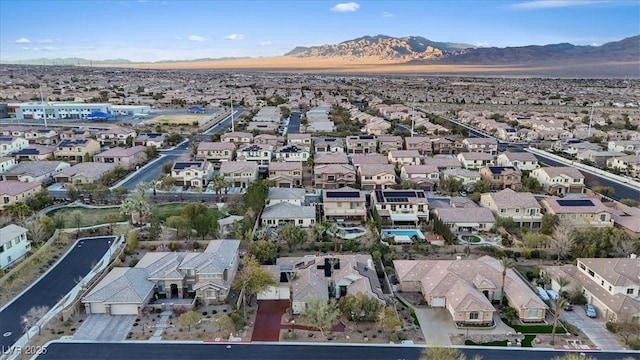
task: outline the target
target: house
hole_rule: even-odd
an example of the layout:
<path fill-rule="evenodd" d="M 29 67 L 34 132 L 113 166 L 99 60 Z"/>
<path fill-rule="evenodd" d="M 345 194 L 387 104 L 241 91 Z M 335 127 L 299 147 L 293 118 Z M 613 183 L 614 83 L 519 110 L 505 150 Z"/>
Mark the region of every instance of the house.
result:
<path fill-rule="evenodd" d="M 615 226 L 624 230 L 631 236 L 636 238 L 640 238 L 640 208 L 636 207 L 632 207 L 618 202 L 610 202 L 605 204 L 608 208 Z"/>
<path fill-rule="evenodd" d="M 249 186 L 253 181 L 257 180 L 259 171 L 257 162 L 251 161 L 228 161 L 221 163 L 220 170 L 219 169 L 220 174 L 232 187 L 245 188 Z"/>
<path fill-rule="evenodd" d="M 606 162 L 607 167 L 612 169 L 616 169 L 633 177 L 640 177 L 640 155 L 629 155 L 627 156 L 609 158 Z"/>
<path fill-rule="evenodd" d="M 485 193 L 481 195 L 480 202 L 481 206 L 489 209 L 502 218 L 506 218 L 511 217 L 518 226 L 533 229 L 538 229 L 541 225 L 543 215 L 541 211 L 542 207 L 531 193 L 527 192 L 516 192 L 511 189 L 505 189 L 498 192 L 492 193 Z"/>
<path fill-rule="evenodd" d="M 66 184 L 65 183 L 77 185 L 94 183 L 100 180 L 103 175 L 115 169 L 116 165 L 112 163 L 105 163 L 87 162 L 85 163 L 79 163 L 64 169 L 53 176 L 54 182 Z"/>
<path fill-rule="evenodd" d="M 287 144 L 292 145 L 300 145 L 305 146 L 310 148 L 312 145 L 312 138 L 310 134 L 287 134 Z"/>
<path fill-rule="evenodd" d="M 538 160 L 532 153 L 526 152 L 504 152 L 497 156 L 496 163 L 499 166 L 512 166 L 517 168 L 521 171 L 531 171 L 536 169 L 540 167 Z"/>
<path fill-rule="evenodd" d="M 36 181 L 47 184 L 53 182 L 53 176 L 65 169 L 70 167 L 69 163 L 58 161 L 39 161 L 37 162 L 25 161 L 18 164 L 10 170 L 0 174 L 3 180 L 9 180 L 27 182 L 32 182 Z"/>
<path fill-rule="evenodd" d="M 395 226 L 417 226 L 420 221 L 429 221 L 429 208 L 424 190 L 389 190 L 377 190 L 371 194 L 371 200 L 372 208 L 377 212 L 381 219 L 383 224 Z"/>
<path fill-rule="evenodd" d="M 316 210 L 315 206 L 301 206 L 288 202 L 282 201 L 277 203 L 274 205 L 269 205 L 264 208 L 261 216 L 262 222 L 262 226 L 267 227 L 278 227 L 283 226 L 290 222 L 295 224 L 298 227 L 309 228 L 315 224 L 316 216 Z M 287 189 L 290 190 L 298 190 L 296 189 Z"/>
<path fill-rule="evenodd" d="M 75 128 L 69 130 L 60 132 L 59 135 L 61 140 L 72 139 L 82 139 L 89 138 L 91 137 L 91 133 L 88 129 L 82 128 Z"/>
<path fill-rule="evenodd" d="M 270 145 L 246 144 L 244 145 L 240 145 L 236 153 L 236 159 L 239 161 L 252 161 L 257 162 L 260 168 L 266 169 L 271 161 L 272 159 L 273 147 L 274 146 Z"/>
<path fill-rule="evenodd" d="M 558 216 L 560 222 L 568 223 L 578 227 L 584 227 L 588 226 L 603 227 L 613 226 L 613 221 L 611 218 L 611 214 L 606 206 L 602 203 L 598 197 L 575 197 L 567 198 L 547 197 L 540 201 L 545 213 Z"/>
<path fill-rule="evenodd" d="M 15 152 L 11 154 L 17 161 L 22 161 L 26 160 L 31 161 L 42 161 L 52 159 L 56 158 L 55 157 L 54 153 L 57 148 L 55 147 L 40 145 L 30 145 L 30 146 L 21 150 Z"/>
<path fill-rule="evenodd" d="M 424 165 L 428 165 L 430 166 L 437 167 L 440 171 L 450 169 L 457 169 L 462 168 L 462 165 L 458 159 L 453 155 L 436 155 L 433 157 L 424 157 Z"/>
<path fill-rule="evenodd" d="M 357 169 L 358 179 L 361 189 L 366 190 L 386 189 L 396 185 L 396 175 L 394 166 L 389 164 L 362 164 Z"/>
<path fill-rule="evenodd" d="M 344 138 L 326 137 L 324 138 L 314 138 L 313 141 L 314 149 L 316 153 L 321 152 L 340 153 L 344 152 Z"/>
<path fill-rule="evenodd" d="M 380 120 L 368 122 L 364 127 L 364 132 L 370 135 L 378 136 L 387 133 L 387 131 L 393 126 L 387 121 L 383 120 L 379 119 Z"/>
<path fill-rule="evenodd" d="M 309 148 L 301 145 L 287 145 L 277 149 L 274 153 L 275 157 L 277 161 L 296 162 L 303 162 L 307 161 L 310 157 Z"/>
<path fill-rule="evenodd" d="M 393 150 L 389 151 L 387 156 L 389 163 L 394 164 L 398 166 L 407 165 L 421 165 L 421 156 L 417 150 Z"/>
<path fill-rule="evenodd" d="M 423 295 L 429 307 L 438 308 L 446 308 L 451 315 L 454 322 L 458 325 L 494 326 L 494 315 L 496 310 L 492 304 L 501 300 L 502 278 L 503 267 L 498 259 L 487 256 L 474 260 L 394 260 L 394 266 L 399 285 L 399 290 L 406 292 L 418 292 Z M 504 296 L 512 308 L 516 309 L 520 321 L 533 323 L 544 322 L 548 307 L 522 278 L 512 269 L 507 269 L 504 281 Z"/>
<path fill-rule="evenodd" d="M 167 135 L 163 133 L 143 133 L 137 135 L 133 142 L 133 146 L 150 146 L 158 148 L 163 148 L 167 143 Z"/>
<path fill-rule="evenodd" d="M 384 135 L 386 136 L 379 136 L 378 139 L 379 152 L 384 154 L 392 150 L 402 150 L 404 142 L 402 137 L 400 136 Z"/>
<path fill-rule="evenodd" d="M 5 270 L 24 257 L 31 249 L 31 243 L 27 238 L 27 229 L 14 224 L 10 224 L 0 229 L 0 269 Z"/>
<path fill-rule="evenodd" d="M 284 202 L 300 206 L 303 205 L 305 198 L 305 190 L 301 188 L 277 188 L 273 187 L 269 188 L 267 197 L 266 206 L 271 206 L 280 203 Z"/>
<path fill-rule="evenodd" d="M 111 163 L 126 169 L 132 170 L 147 161 L 147 157 L 144 146 L 134 146 L 130 148 L 122 148 L 120 147 L 112 148 L 96 155 L 93 158 L 95 162 L 106 163 Z"/>
<path fill-rule="evenodd" d="M 341 152 L 339 153 L 316 153 L 314 156 L 314 161 L 313 161 L 315 165 L 330 164 L 349 164 L 349 158 L 345 153 Z"/>
<path fill-rule="evenodd" d="M 327 189 L 335 189 L 355 184 L 356 182 L 356 171 L 354 166 L 349 164 L 329 164 L 325 165 L 318 165 L 314 166 L 314 185 L 316 188 Z"/>
<path fill-rule="evenodd" d="M 357 224 L 366 222 L 367 216 L 365 192 L 349 187 L 344 187 L 339 189 L 323 190 L 323 207 L 325 220 L 340 223 L 355 223 Z"/>
<path fill-rule="evenodd" d="M 24 138 L 27 139 L 30 143 L 34 144 L 49 145 L 53 145 L 57 143 L 59 139 L 58 132 L 54 130 L 46 128 L 42 128 L 38 129 L 32 129 L 24 133 Z"/>
<path fill-rule="evenodd" d="M 607 145 L 607 151 L 613 151 L 621 153 L 625 152 L 631 154 L 640 155 L 640 140 L 624 140 L 620 141 L 609 141 Z"/>
<path fill-rule="evenodd" d="M 472 170 L 477 170 L 485 166 L 489 166 L 494 165 L 494 157 L 490 153 L 480 152 L 462 152 L 457 155 L 457 158 L 465 169 Z"/>
<path fill-rule="evenodd" d="M 485 138 L 474 137 L 472 138 L 465 138 L 462 142 L 464 149 L 468 152 L 482 152 L 487 153 L 493 155 L 497 154 L 498 147 L 498 143 L 496 139 L 491 137 Z"/>
<path fill-rule="evenodd" d="M 4 181 L 0 181 L 0 212 L 7 206 L 14 204 L 17 202 L 24 202 L 25 199 L 35 195 L 41 188 L 41 183 L 36 181 L 32 182 L 24 182 L 18 181 L 6 180 Z"/>
<path fill-rule="evenodd" d="M 0 157 L 0 173 L 2 173 L 11 169 L 16 165 L 16 161 L 17 160 L 12 157 Z"/>
<path fill-rule="evenodd" d="M 268 168 L 269 180 L 275 181 L 275 186 L 282 188 L 291 188 L 295 186 L 302 186 L 303 176 L 302 162 L 271 162 Z"/>
<path fill-rule="evenodd" d="M 200 142 L 197 147 L 195 159 L 198 160 L 205 160 L 213 163 L 219 166 L 220 163 L 233 160 L 235 150 L 236 146 L 234 142 Z"/>
<path fill-rule="evenodd" d="M 280 140 L 277 136 L 270 134 L 260 134 L 256 136 L 255 135 L 253 143 L 255 144 L 264 145 L 271 145 L 275 148 L 281 145 Z"/>
<path fill-rule="evenodd" d="M 562 291 L 556 280 L 562 276 L 570 281 L 563 291 L 580 291 L 585 297 L 588 303 L 594 306 L 597 310 L 598 316 L 608 321 L 640 321 L 640 315 L 640 271 L 639 260 L 633 255 L 629 258 L 576 258 L 576 265 L 550 266 L 543 266 L 541 271 L 552 279 L 551 288 L 558 292 Z"/>
<path fill-rule="evenodd" d="M 100 144 L 98 141 L 91 139 L 79 138 L 77 139 L 67 139 L 59 142 L 57 148 L 54 152 L 54 156 L 59 159 L 78 162 L 82 162 L 85 158 L 89 158 L 100 152 Z"/>
<path fill-rule="evenodd" d="M 347 153 L 352 154 L 362 154 L 373 153 L 377 152 L 378 143 L 376 137 L 372 135 L 357 135 L 355 136 L 348 136 L 345 141 Z"/>
<path fill-rule="evenodd" d="M 450 208 L 444 207 L 434 209 L 434 214 L 445 224 L 449 226 L 452 232 L 465 233 L 476 233 L 480 231 L 489 231 L 495 224 L 495 218 L 493 212 L 487 208 L 479 207 Z"/>
<path fill-rule="evenodd" d="M 431 138 L 427 137 L 405 137 L 405 150 L 416 150 L 422 155 L 431 155 L 433 154 Z"/>
<path fill-rule="evenodd" d="M 213 173 L 213 165 L 206 161 L 178 161 L 173 164 L 171 171 L 171 175 L 175 180 L 175 184 L 178 186 L 206 187 Z"/>
<path fill-rule="evenodd" d="M 412 181 L 419 185 L 421 189 L 425 190 L 432 191 L 439 185 L 440 179 L 440 172 L 437 167 L 429 165 L 406 165 L 401 168 L 400 177 L 402 181 Z"/>
<path fill-rule="evenodd" d="M 339 298 L 358 293 L 362 293 L 377 300 L 384 305 L 385 299 L 370 255 L 360 254 L 350 254 L 348 255 L 333 255 L 294 257 L 286 257 L 278 258 L 275 265 L 264 265 L 272 274 L 277 284 L 258 294 L 258 300 L 287 300 L 292 299 L 292 310 L 294 314 L 298 314 L 305 309 L 307 300 L 311 298 L 329 299 L 330 297 Z M 297 274 L 292 284 L 288 283 L 288 275 L 291 271 Z M 333 283 L 334 288 L 330 289 Z"/>
<path fill-rule="evenodd" d="M 620 156 L 620 153 L 614 152 L 595 150 L 585 150 L 576 154 L 576 160 L 580 161 L 586 164 L 593 165 L 597 167 L 606 167 L 609 159 Z"/>
<path fill-rule="evenodd" d="M 7 156 L 12 153 L 23 149 L 28 147 L 29 143 L 26 139 L 14 137 L 2 136 L 0 139 L 0 156 L 2 157 Z"/>
<path fill-rule="evenodd" d="M 441 176 L 443 180 L 447 180 L 451 178 L 457 180 L 461 181 L 464 186 L 470 186 L 481 180 L 481 176 L 479 172 L 465 169 L 449 169 L 441 171 Z"/>
<path fill-rule="evenodd" d="M 126 145 L 128 141 L 132 144 L 137 135 L 134 130 L 120 127 L 115 127 L 104 130 L 101 130 L 97 135 L 98 140 L 102 146 Z"/>
<path fill-rule="evenodd" d="M 559 167 L 542 167 L 534 170 L 530 173 L 530 177 L 535 178 L 547 193 L 554 195 L 561 196 L 567 194 L 580 194 L 584 192 L 585 185 L 584 182 L 585 177 L 580 171 L 575 168 L 567 166 L 563 166 Z"/>
<path fill-rule="evenodd" d="M 222 135 L 221 136 L 221 141 L 224 142 L 230 142 L 238 144 L 249 144 L 253 142 L 253 136 L 251 133 L 243 132 L 229 132 Z"/>
<path fill-rule="evenodd" d="M 115 267 L 84 296 L 81 301 L 84 305 L 86 314 L 138 315 L 140 311 L 152 298 L 196 298 L 207 304 L 224 302 L 229 292 L 237 271 L 239 260 L 239 240 L 211 240 L 204 252 L 150 252 L 144 255 L 134 268 Z"/>
<path fill-rule="evenodd" d="M 457 141 L 456 139 L 444 137 L 442 138 L 431 139 L 432 147 L 432 154 L 456 154 L 462 150 L 462 143 Z"/>
<path fill-rule="evenodd" d="M 519 189 L 522 185 L 521 181 L 522 175 L 520 170 L 512 166 L 486 166 L 478 170 L 482 177 L 482 178 L 489 181 L 491 189 Z"/>
<path fill-rule="evenodd" d="M 388 164 L 387 157 L 381 154 L 377 153 L 370 153 L 368 154 L 358 154 L 350 156 L 352 165 L 353 164 L 356 168 L 364 164 Z"/>

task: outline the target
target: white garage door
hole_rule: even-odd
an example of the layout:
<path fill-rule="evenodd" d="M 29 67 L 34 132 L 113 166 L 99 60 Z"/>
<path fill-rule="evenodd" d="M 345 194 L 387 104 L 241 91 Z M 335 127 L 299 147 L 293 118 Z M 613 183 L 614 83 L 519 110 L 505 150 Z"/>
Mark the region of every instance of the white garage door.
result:
<path fill-rule="evenodd" d="M 259 294 L 258 295 L 258 300 L 289 300 L 289 291 L 288 287 L 271 287 L 270 289 Z"/>
<path fill-rule="evenodd" d="M 111 314 L 114 315 L 137 315 L 138 313 L 138 308 L 136 304 L 112 304 L 111 307 Z"/>
<path fill-rule="evenodd" d="M 432 303 L 431 302 L 431 307 L 445 307 L 446 301 L 444 297 L 435 297 L 431 299 Z"/>
<path fill-rule="evenodd" d="M 103 314 L 107 311 L 105 311 L 105 307 L 103 303 L 91 303 L 90 306 L 90 310 L 92 314 Z"/>

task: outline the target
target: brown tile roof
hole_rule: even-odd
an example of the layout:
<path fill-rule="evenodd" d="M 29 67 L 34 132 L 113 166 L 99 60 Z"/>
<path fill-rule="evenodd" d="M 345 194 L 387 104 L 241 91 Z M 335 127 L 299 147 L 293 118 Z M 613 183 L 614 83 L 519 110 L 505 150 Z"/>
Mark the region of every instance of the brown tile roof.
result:
<path fill-rule="evenodd" d="M 24 182 L 18 181 L 8 180 L 6 181 L 0 181 L 0 195 L 4 195 L 13 196 L 19 195 L 34 188 L 38 187 L 42 184 L 38 181 L 30 182 Z"/>
<path fill-rule="evenodd" d="M 221 151 L 228 150 L 230 151 L 235 150 L 235 144 L 230 142 L 200 142 L 198 145 L 197 151 Z"/>

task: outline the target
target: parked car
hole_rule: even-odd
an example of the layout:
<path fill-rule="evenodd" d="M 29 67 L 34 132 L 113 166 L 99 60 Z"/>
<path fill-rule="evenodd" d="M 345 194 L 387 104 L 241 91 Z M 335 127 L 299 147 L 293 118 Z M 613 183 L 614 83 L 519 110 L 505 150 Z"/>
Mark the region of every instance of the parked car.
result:
<path fill-rule="evenodd" d="M 566 311 L 572 311 L 573 309 L 573 307 L 571 303 L 567 301 L 563 309 Z"/>
<path fill-rule="evenodd" d="M 557 300 L 558 296 L 558 293 L 554 290 L 547 290 L 548 295 L 550 299 L 555 300 Z"/>
<path fill-rule="evenodd" d="M 549 297 L 545 289 L 539 286 L 538 285 L 537 290 L 540 296 L 543 300 L 549 300 Z"/>
<path fill-rule="evenodd" d="M 596 318 L 597 316 L 597 312 L 594 306 L 590 304 L 587 304 L 585 308 L 586 312 L 586 315 L 591 318 Z"/>

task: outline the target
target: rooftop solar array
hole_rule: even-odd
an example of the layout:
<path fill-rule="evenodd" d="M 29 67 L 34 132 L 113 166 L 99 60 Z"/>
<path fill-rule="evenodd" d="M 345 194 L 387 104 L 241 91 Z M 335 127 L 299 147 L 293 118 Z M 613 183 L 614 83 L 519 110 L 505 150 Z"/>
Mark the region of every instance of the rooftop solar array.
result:
<path fill-rule="evenodd" d="M 360 192 L 354 191 L 326 191 L 325 194 L 327 198 L 359 198 L 360 196 Z"/>
<path fill-rule="evenodd" d="M 388 191 L 376 190 L 375 194 L 377 202 L 396 202 L 405 203 L 409 201 L 409 198 L 426 198 L 424 191 L 418 191 L 420 190 L 412 191 Z"/>
<path fill-rule="evenodd" d="M 11 141 L 14 139 L 11 137 L 0 137 L 0 141 Z"/>
<path fill-rule="evenodd" d="M 593 202 L 591 200 L 585 199 L 560 199 L 562 200 L 557 200 L 557 202 L 560 206 L 569 207 L 577 207 L 590 206 L 594 206 Z"/>
<path fill-rule="evenodd" d="M 490 166 L 488 167 L 492 174 L 500 174 L 505 170 L 515 170 L 515 168 L 510 166 Z"/>
<path fill-rule="evenodd" d="M 198 167 L 202 164 L 199 162 L 176 162 L 173 168 L 179 170 L 191 167 Z"/>
<path fill-rule="evenodd" d="M 38 149 L 34 148 L 25 148 L 13 153 L 15 155 L 36 155 L 40 154 L 40 151 Z"/>
<path fill-rule="evenodd" d="M 82 145 L 86 144 L 88 140 L 86 139 L 67 139 L 62 141 L 57 145 L 60 147 L 71 146 Z"/>
<path fill-rule="evenodd" d="M 261 151 L 262 149 L 262 147 L 258 145 L 253 145 L 249 146 L 240 150 L 241 151 Z"/>
<path fill-rule="evenodd" d="M 290 146 L 288 146 L 280 150 L 281 153 L 296 153 L 300 151 L 301 151 L 301 149 L 294 145 Z"/>

